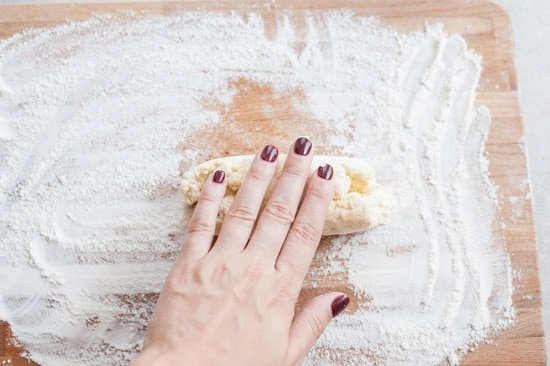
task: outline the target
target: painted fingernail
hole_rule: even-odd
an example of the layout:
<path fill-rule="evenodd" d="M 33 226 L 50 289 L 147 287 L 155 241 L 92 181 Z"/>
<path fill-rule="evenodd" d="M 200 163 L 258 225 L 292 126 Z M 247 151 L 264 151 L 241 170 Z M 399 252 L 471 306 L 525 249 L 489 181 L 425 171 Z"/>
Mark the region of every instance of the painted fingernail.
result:
<path fill-rule="evenodd" d="M 276 159 L 278 155 L 278 150 L 275 146 L 271 145 L 266 145 L 263 149 L 261 154 L 261 158 L 266 161 L 270 162 L 274 162 Z"/>
<path fill-rule="evenodd" d="M 319 166 L 317 172 L 319 177 L 320 177 L 326 180 L 331 180 L 333 176 L 333 170 L 332 166 L 328 164 L 324 164 L 324 165 Z"/>
<path fill-rule="evenodd" d="M 221 170 L 216 170 L 212 178 L 215 183 L 221 183 L 224 181 L 225 177 L 225 172 Z"/>
<path fill-rule="evenodd" d="M 331 305 L 332 315 L 334 318 L 338 315 L 348 306 L 350 302 L 350 298 L 348 296 L 344 295 L 340 295 L 334 299 Z"/>
<path fill-rule="evenodd" d="M 308 155 L 311 150 L 312 146 L 312 144 L 310 140 L 305 137 L 299 137 L 295 142 L 294 147 L 294 151 L 296 154 L 303 155 Z"/>

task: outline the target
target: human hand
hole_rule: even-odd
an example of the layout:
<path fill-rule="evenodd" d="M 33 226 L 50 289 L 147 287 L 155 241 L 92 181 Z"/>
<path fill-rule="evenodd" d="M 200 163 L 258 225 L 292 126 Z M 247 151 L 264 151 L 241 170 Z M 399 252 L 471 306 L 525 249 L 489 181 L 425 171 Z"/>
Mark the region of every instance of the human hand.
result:
<path fill-rule="evenodd" d="M 305 277 L 319 242 L 327 210 L 333 194 L 332 169 L 330 165 L 322 166 L 307 180 L 313 154 L 311 141 L 300 137 L 290 150 L 281 175 L 262 213 L 257 218 L 264 195 L 274 175 L 277 163 L 277 148 L 269 145 L 257 154 L 226 216 L 219 234 L 213 245 L 217 212 L 226 189 L 225 174 L 220 170 L 210 176 L 204 186 L 188 228 L 181 252 L 169 274 L 150 323 L 143 351 L 133 365 L 299 365 L 332 318 L 344 309 L 350 301 L 346 294 L 335 292 L 319 296 L 310 301 L 299 314 L 295 314 L 295 305 Z"/>

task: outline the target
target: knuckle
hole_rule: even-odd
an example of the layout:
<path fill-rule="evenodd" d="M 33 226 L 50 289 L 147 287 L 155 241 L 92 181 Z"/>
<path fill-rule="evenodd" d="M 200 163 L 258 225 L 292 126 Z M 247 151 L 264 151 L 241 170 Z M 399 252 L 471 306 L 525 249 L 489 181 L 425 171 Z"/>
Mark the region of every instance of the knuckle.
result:
<path fill-rule="evenodd" d="M 331 198 L 328 190 L 317 186 L 312 186 L 307 193 L 310 197 L 318 200 L 325 201 L 329 201 Z"/>
<path fill-rule="evenodd" d="M 203 285 L 209 282 L 209 278 L 211 277 L 211 271 L 209 270 L 205 267 L 197 267 L 191 274 L 191 282 L 195 284 L 202 285 Z"/>
<path fill-rule="evenodd" d="M 274 307 L 283 306 L 290 304 L 294 305 L 297 299 L 294 295 L 295 291 L 294 292 L 295 282 L 288 279 L 293 276 L 291 272 L 286 273 L 288 274 L 278 274 L 274 277 L 270 277 L 269 283 L 271 287 L 269 304 Z"/>
<path fill-rule="evenodd" d="M 308 318 L 308 324 L 311 329 L 311 330 L 316 337 L 319 337 L 322 333 L 324 329 L 324 324 L 323 322 L 317 314 L 313 313 L 312 312 Z"/>
<path fill-rule="evenodd" d="M 210 191 L 209 191 L 205 189 L 205 190 L 202 191 L 199 197 L 199 202 L 204 202 L 211 203 L 217 205 L 218 203 L 218 202 L 213 196 Z"/>
<path fill-rule="evenodd" d="M 197 234 L 210 233 L 214 231 L 214 225 L 209 220 L 201 219 L 195 219 L 190 222 L 188 227 L 187 229 L 189 234 Z"/>
<path fill-rule="evenodd" d="M 182 268 L 178 269 L 175 269 L 170 272 L 165 283 L 165 288 L 164 292 L 171 294 L 177 294 L 181 292 L 186 286 L 194 281 L 194 276 L 193 271 L 188 268 Z"/>
<path fill-rule="evenodd" d="M 257 262 L 254 262 L 247 266 L 247 267 L 244 274 L 245 278 L 249 281 L 254 283 L 259 281 L 262 276 L 264 272 L 265 264 Z"/>
<path fill-rule="evenodd" d="M 291 231 L 293 235 L 303 243 L 311 247 L 316 247 L 320 239 L 321 235 L 321 231 L 311 224 L 307 222 L 302 221 L 300 222 L 296 222 L 293 226 Z"/>
<path fill-rule="evenodd" d="M 289 303 L 293 303 L 295 302 L 295 298 L 292 294 L 291 289 L 288 283 L 282 282 L 280 282 L 275 286 L 274 291 L 273 305 L 277 306 L 278 305 L 284 305 Z"/>
<path fill-rule="evenodd" d="M 287 225 L 289 225 L 294 221 L 295 211 L 292 205 L 287 202 L 279 201 L 270 202 L 266 207 L 264 212 L 277 221 Z"/>
<path fill-rule="evenodd" d="M 291 164 L 287 166 L 286 166 L 282 173 L 290 177 L 295 177 L 302 179 L 307 177 L 308 173 L 307 169 L 304 168 L 297 165 Z"/>
<path fill-rule="evenodd" d="M 301 280 L 297 286 L 298 281 L 297 280 L 298 276 L 295 268 L 288 264 L 280 263 L 278 270 L 278 281 L 276 287 L 277 291 L 276 292 L 280 299 L 287 300 L 295 304 L 297 301 L 302 288 L 302 281 Z"/>
<path fill-rule="evenodd" d="M 220 279 L 227 279 L 233 277 L 234 275 L 235 270 L 231 264 L 232 263 L 226 262 L 222 262 L 224 263 L 219 264 L 216 269 L 216 276 Z"/>
<path fill-rule="evenodd" d="M 277 268 L 276 268 L 279 278 L 280 281 L 284 283 L 291 283 L 293 280 L 295 275 L 293 266 L 288 263 L 285 261 L 279 261 L 277 264 Z"/>
<path fill-rule="evenodd" d="M 170 299 L 175 300 L 179 300 L 188 297 L 188 292 L 186 288 L 186 287 L 181 284 L 174 281 L 167 281 L 163 289 L 163 296 L 165 296 Z"/>
<path fill-rule="evenodd" d="M 207 265 L 199 266 L 192 272 L 192 282 L 195 286 L 208 292 L 223 288 L 223 287 L 232 282 L 236 275 L 236 270 L 229 262 L 223 261 L 211 262 Z"/>
<path fill-rule="evenodd" d="M 247 205 L 239 204 L 234 207 L 230 207 L 225 216 L 227 218 L 231 220 L 240 221 L 249 224 L 253 224 L 256 219 L 256 214 L 254 210 Z"/>
<path fill-rule="evenodd" d="M 278 282 L 288 287 L 294 282 L 296 278 L 295 279 L 296 274 L 294 272 L 293 267 L 285 263 L 279 263 L 278 266 Z"/>
<path fill-rule="evenodd" d="M 247 174 L 247 177 L 253 180 L 255 180 L 263 183 L 267 183 L 271 181 L 271 176 L 265 167 L 259 165 L 253 164 L 250 168 Z"/>

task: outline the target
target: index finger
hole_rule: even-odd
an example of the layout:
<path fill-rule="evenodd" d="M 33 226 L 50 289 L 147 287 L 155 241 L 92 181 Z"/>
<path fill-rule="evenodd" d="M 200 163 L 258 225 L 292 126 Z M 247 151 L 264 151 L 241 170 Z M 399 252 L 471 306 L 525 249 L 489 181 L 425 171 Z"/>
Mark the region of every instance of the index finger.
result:
<path fill-rule="evenodd" d="M 319 167 L 316 174 L 311 177 L 300 209 L 284 243 L 276 263 L 277 270 L 284 272 L 289 270 L 292 274 L 291 278 L 295 279 L 298 291 L 305 277 L 319 243 L 322 234 L 324 223 L 334 191 L 334 182 L 332 181 L 333 169 L 330 165 L 326 164 Z"/>

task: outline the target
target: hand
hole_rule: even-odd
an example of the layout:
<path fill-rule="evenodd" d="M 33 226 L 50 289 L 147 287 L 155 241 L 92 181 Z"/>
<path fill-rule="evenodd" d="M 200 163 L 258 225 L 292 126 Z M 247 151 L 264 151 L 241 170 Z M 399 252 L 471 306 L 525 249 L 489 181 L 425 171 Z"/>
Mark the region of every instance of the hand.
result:
<path fill-rule="evenodd" d="M 257 218 L 264 195 L 274 175 L 277 163 L 277 149 L 270 144 L 257 154 L 227 214 L 214 245 L 212 245 L 218 209 L 226 190 L 225 173 L 219 170 L 209 177 L 203 188 L 188 229 L 181 252 L 169 274 L 150 323 L 143 351 L 133 365 L 299 365 L 332 318 L 344 309 L 350 301 L 345 294 L 334 292 L 319 296 L 310 301 L 299 314 L 295 314 L 295 306 L 304 279 L 319 242 L 327 210 L 333 194 L 332 169 L 330 165 L 321 166 L 307 181 L 313 153 L 311 141 L 300 137 L 290 150 L 280 178 L 261 215 Z M 307 188 L 301 204 L 302 195 L 307 182 Z"/>

